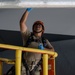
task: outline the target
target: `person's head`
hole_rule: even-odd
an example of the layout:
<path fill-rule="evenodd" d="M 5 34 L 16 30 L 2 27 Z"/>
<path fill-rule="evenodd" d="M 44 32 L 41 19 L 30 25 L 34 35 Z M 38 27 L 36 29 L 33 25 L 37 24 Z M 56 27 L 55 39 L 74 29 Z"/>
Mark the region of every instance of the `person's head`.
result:
<path fill-rule="evenodd" d="M 41 21 L 35 21 L 32 28 L 34 34 L 35 33 L 42 33 L 43 34 L 45 29 L 44 26 L 43 22 Z"/>

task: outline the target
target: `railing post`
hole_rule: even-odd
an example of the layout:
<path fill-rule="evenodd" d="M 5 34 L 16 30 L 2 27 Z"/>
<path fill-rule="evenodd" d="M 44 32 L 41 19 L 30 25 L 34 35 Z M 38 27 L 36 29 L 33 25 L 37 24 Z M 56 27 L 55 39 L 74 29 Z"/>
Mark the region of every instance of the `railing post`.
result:
<path fill-rule="evenodd" d="M 3 63 L 4 62 L 0 61 L 0 75 L 2 75 L 2 69 Z"/>
<path fill-rule="evenodd" d="M 21 75 L 21 59 L 22 51 L 20 50 L 16 50 L 16 51 L 15 55 L 16 53 L 15 57 L 16 55 L 15 66 L 15 75 Z"/>
<path fill-rule="evenodd" d="M 48 54 L 43 54 L 43 75 L 48 75 Z"/>

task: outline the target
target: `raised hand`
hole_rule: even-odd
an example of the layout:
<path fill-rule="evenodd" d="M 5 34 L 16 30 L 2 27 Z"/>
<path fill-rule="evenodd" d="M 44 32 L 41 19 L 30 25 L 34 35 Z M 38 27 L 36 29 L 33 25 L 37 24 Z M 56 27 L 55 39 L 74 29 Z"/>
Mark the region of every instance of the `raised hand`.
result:
<path fill-rule="evenodd" d="M 30 8 L 25 9 L 29 12 L 33 9 L 31 8 Z"/>

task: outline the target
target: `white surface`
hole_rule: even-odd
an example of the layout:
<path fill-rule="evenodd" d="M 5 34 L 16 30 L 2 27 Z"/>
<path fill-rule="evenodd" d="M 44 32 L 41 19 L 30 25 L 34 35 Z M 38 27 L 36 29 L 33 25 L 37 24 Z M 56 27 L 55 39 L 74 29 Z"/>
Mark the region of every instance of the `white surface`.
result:
<path fill-rule="evenodd" d="M 51 7 L 55 8 L 58 7 L 56 8 L 61 7 L 59 8 L 66 7 L 75 7 L 75 0 L 0 0 L 0 8 L 21 8 L 30 7 L 34 7 L 38 8 L 36 7 L 43 8 L 48 8 L 46 7 L 53 8 Z"/>

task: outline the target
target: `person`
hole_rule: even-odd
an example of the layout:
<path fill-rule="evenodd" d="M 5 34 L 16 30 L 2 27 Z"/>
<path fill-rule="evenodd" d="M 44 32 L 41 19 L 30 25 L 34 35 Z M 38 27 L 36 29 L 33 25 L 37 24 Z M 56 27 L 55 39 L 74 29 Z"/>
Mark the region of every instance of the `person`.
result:
<path fill-rule="evenodd" d="M 34 22 L 32 28 L 32 32 L 29 31 L 26 24 L 27 19 L 29 14 L 32 9 L 33 8 L 27 8 L 23 15 L 22 16 L 20 20 L 20 29 L 22 36 L 23 41 L 23 45 L 24 47 L 33 48 L 37 48 L 46 50 L 44 49 L 46 49 L 54 51 L 54 48 L 53 47 L 48 40 L 43 37 L 42 37 L 44 33 L 45 29 L 44 24 L 43 22 L 39 20 Z M 39 66 L 36 71 L 35 69 L 34 71 L 35 66 L 37 65 L 40 60 L 42 55 L 37 53 L 27 52 L 23 52 L 22 59 L 23 59 L 22 70 L 22 75 L 39 75 L 39 68 L 38 70 Z M 40 43 L 42 46 L 42 48 L 41 47 L 40 45 L 39 47 Z M 28 71 L 27 69 L 28 67 Z"/>

